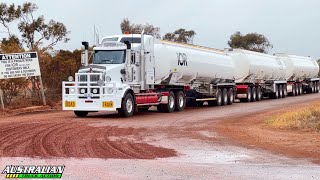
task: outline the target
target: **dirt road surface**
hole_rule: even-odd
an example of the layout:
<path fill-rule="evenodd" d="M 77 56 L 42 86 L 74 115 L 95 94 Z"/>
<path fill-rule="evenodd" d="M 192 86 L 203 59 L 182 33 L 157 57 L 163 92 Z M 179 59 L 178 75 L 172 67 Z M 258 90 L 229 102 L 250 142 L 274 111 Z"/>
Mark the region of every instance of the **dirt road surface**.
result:
<path fill-rule="evenodd" d="M 248 116 L 276 111 L 280 109 L 320 100 L 320 96 L 317 94 L 274 100 L 268 100 L 252 103 L 236 103 L 232 106 L 216 107 L 188 108 L 183 112 L 167 114 L 159 113 L 154 110 L 138 114 L 131 118 L 119 118 L 116 114 L 100 113 L 93 113 L 85 118 L 76 118 L 72 112 L 60 112 L 62 111 L 36 113 L 7 117 L 1 117 L 0 124 L 0 166 L 1 170 L 7 165 L 66 165 L 63 179 L 180 179 L 255 179 L 259 178 L 274 179 L 320 179 L 320 165 L 315 163 L 312 158 L 294 157 L 281 151 L 277 152 L 254 144 L 247 146 L 241 143 L 237 143 L 237 138 L 229 139 L 233 136 L 225 137 L 220 130 L 214 127 L 215 122 L 219 128 L 219 122 L 237 122 Z"/>

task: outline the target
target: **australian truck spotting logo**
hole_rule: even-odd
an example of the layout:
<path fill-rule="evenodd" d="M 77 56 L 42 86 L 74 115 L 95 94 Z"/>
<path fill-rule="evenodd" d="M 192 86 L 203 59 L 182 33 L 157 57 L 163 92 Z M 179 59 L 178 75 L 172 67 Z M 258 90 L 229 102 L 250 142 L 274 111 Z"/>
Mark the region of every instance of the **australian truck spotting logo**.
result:
<path fill-rule="evenodd" d="M 39 178 L 44 179 L 60 179 L 62 176 L 65 167 L 64 165 L 52 166 L 48 165 L 48 166 L 20 165 L 7 165 L 2 172 L 2 174 L 5 174 L 5 178 L 16 178 L 31 179 L 35 179 Z"/>

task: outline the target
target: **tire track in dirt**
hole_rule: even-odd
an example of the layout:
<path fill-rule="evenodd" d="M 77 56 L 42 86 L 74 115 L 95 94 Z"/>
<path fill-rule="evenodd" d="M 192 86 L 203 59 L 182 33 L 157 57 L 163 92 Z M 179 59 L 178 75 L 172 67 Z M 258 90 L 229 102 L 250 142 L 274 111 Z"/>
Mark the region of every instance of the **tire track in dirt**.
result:
<path fill-rule="evenodd" d="M 130 128 L 121 128 L 114 126 L 96 127 L 88 126 L 87 123 L 79 121 L 74 122 L 66 121 L 57 121 L 43 120 L 29 123 L 23 122 L 19 122 L 7 123 L 9 122 L 0 123 L 0 156 L 5 157 L 41 157 L 45 158 L 62 157 L 91 158 L 110 158 L 133 159 L 151 159 L 175 156 L 176 152 L 173 150 L 155 146 L 142 142 L 136 142 L 127 138 L 129 136 L 138 137 L 146 130 L 142 128 L 138 129 Z M 110 136 L 118 138 L 115 140 L 111 140 Z"/>

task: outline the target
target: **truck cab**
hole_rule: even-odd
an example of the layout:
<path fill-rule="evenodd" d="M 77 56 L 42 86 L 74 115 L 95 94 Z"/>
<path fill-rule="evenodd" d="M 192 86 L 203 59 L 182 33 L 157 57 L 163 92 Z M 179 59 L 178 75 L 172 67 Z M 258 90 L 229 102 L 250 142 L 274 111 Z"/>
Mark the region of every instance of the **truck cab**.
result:
<path fill-rule="evenodd" d="M 136 106 L 136 96 L 153 88 L 154 84 L 154 66 L 153 43 L 153 37 L 141 34 L 133 34 L 129 35 L 125 35 L 109 36 L 102 39 L 99 45 L 93 48 L 93 56 L 91 65 L 88 62 L 88 42 L 82 42 L 86 49 L 82 54 L 81 59 L 82 65 L 77 74 L 75 74 L 75 78 L 69 78 L 69 81 L 63 82 L 63 110 L 67 110 L 74 111 L 78 117 L 85 117 L 89 112 L 104 111 L 117 111 L 127 117 L 131 116 L 135 110 Z M 152 98 L 158 101 L 158 96 Z"/>

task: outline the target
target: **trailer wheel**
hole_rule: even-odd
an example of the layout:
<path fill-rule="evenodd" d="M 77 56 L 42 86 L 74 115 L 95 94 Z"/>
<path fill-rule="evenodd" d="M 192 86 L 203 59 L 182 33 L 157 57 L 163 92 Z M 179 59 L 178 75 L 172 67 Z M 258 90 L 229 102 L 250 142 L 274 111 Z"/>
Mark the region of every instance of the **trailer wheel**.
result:
<path fill-rule="evenodd" d="M 299 84 L 296 84 L 296 94 L 298 97 L 301 93 L 300 92 Z"/>
<path fill-rule="evenodd" d="M 74 114 L 78 117 L 86 117 L 88 114 L 88 112 L 86 111 L 74 111 Z"/>
<path fill-rule="evenodd" d="M 223 88 L 222 91 L 222 105 L 227 105 L 228 103 L 228 92 L 226 88 Z"/>
<path fill-rule="evenodd" d="M 315 84 L 317 83 L 313 82 L 312 83 L 312 93 L 315 93 L 317 91 L 315 89 L 316 85 Z"/>
<path fill-rule="evenodd" d="M 251 89 L 252 93 L 251 91 L 252 96 L 251 101 L 254 102 L 256 101 L 257 96 L 256 92 L 256 88 L 254 87 L 252 87 Z"/>
<path fill-rule="evenodd" d="M 296 88 L 295 84 L 292 84 L 292 96 L 296 96 L 296 89 L 295 86 Z"/>
<path fill-rule="evenodd" d="M 186 103 L 185 99 L 185 95 L 183 91 L 177 91 L 175 94 L 175 110 L 178 111 L 183 111 L 185 107 Z"/>
<path fill-rule="evenodd" d="M 274 86 L 276 87 L 275 92 L 271 94 L 271 98 L 276 99 L 280 98 L 279 97 L 279 89 L 278 91 L 279 87 L 278 85 Z"/>
<path fill-rule="evenodd" d="M 208 103 L 210 107 L 211 103 L 213 104 L 211 105 L 221 106 L 222 104 L 222 94 L 221 89 L 218 89 L 217 92 L 216 99 L 217 97 L 216 101 L 209 101 Z"/>
<path fill-rule="evenodd" d="M 118 110 L 120 111 L 118 111 L 121 116 L 126 117 L 131 117 L 133 115 L 134 111 L 134 105 L 135 107 L 133 97 L 131 93 L 127 93 L 123 99 L 122 103 L 121 104 L 121 109 Z"/>
<path fill-rule="evenodd" d="M 303 93 L 303 88 L 302 84 L 299 84 L 299 92 L 300 94 L 298 95 L 302 95 Z"/>
<path fill-rule="evenodd" d="M 230 105 L 233 104 L 234 100 L 234 93 L 233 88 L 230 88 L 228 91 L 228 103 L 226 104 Z"/>
<path fill-rule="evenodd" d="M 247 90 L 246 95 L 247 93 L 247 99 L 246 97 L 245 102 L 250 102 L 251 100 L 251 96 L 252 98 L 251 92 L 252 92 L 250 87 L 248 87 Z"/>
<path fill-rule="evenodd" d="M 279 94 L 278 93 L 279 98 L 283 98 L 283 86 L 281 85 L 280 84 L 278 88 L 278 92 Z"/>
<path fill-rule="evenodd" d="M 256 90 L 257 94 L 257 98 L 256 99 L 257 101 L 261 101 L 262 99 L 262 95 L 261 88 L 259 85 Z"/>
<path fill-rule="evenodd" d="M 283 98 L 286 98 L 287 96 L 287 86 L 285 85 L 283 85 Z"/>
<path fill-rule="evenodd" d="M 319 82 L 315 82 L 316 89 L 316 93 L 319 93 Z"/>

